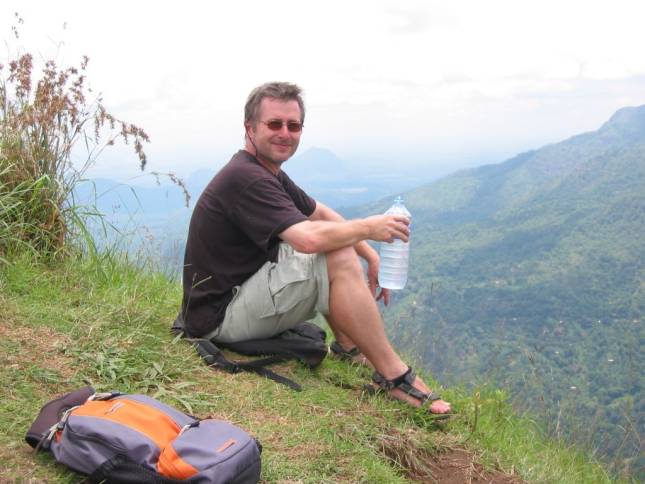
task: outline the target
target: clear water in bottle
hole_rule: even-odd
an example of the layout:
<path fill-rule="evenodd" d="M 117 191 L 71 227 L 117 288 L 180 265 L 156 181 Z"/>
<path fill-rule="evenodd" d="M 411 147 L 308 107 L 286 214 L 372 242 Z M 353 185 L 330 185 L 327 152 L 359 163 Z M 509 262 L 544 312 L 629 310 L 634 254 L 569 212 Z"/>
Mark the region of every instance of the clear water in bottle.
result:
<path fill-rule="evenodd" d="M 409 247 L 409 243 L 396 238 L 392 243 L 381 242 L 380 247 L 380 266 L 378 278 L 380 287 L 394 290 L 403 289 L 407 281 L 408 271 Z M 411 220 L 411 215 L 405 206 L 401 197 L 397 197 L 392 206 L 384 213 L 389 215 L 398 214 L 403 215 Z"/>

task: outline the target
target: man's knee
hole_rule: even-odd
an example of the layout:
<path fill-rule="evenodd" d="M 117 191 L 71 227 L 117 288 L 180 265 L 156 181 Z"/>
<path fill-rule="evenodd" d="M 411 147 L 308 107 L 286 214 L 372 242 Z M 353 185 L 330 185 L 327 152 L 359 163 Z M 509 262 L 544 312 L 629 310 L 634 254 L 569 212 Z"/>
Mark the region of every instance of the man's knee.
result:
<path fill-rule="evenodd" d="M 330 281 L 340 275 L 350 275 L 363 277 L 363 271 L 356 251 L 351 247 L 346 247 L 326 253 L 326 255 L 328 272 Z"/>

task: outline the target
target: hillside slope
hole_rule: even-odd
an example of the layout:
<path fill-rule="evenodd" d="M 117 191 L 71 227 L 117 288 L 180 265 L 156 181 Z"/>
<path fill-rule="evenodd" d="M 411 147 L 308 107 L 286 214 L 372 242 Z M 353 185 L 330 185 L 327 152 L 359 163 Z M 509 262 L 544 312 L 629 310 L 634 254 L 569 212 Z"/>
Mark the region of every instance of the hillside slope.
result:
<path fill-rule="evenodd" d="M 645 384 L 642 370 L 645 366 L 643 317 L 645 309 L 645 106 L 621 109 L 598 130 L 516 156 L 505 162 L 464 171 L 403 195 L 413 216 L 412 263 L 409 286 L 397 296 L 389 316 L 391 333 L 400 346 L 418 354 L 438 378 L 447 381 L 474 381 L 487 373 L 512 390 L 516 400 L 540 412 L 554 433 L 565 431 L 576 440 L 599 450 L 626 472 L 643 472 L 641 429 L 645 428 Z M 379 213 L 386 209 L 390 200 L 359 208 L 349 215 Z"/>
<path fill-rule="evenodd" d="M 294 363 L 281 365 L 278 371 L 300 382 L 305 389 L 299 393 L 253 374 L 228 374 L 205 367 L 190 345 L 172 339 L 168 329 L 180 301 L 180 287 L 149 268 L 121 262 L 107 255 L 97 260 L 73 257 L 54 265 L 33 264 L 27 256 L 0 267 L 0 380 L 6 393 L 0 403 L 0 482 L 78 482 L 81 477 L 55 464 L 48 455 L 33 455 L 23 439 L 28 426 L 45 400 L 90 383 L 97 389 L 149 394 L 200 417 L 212 415 L 233 421 L 256 436 L 263 445 L 263 482 L 352 482 L 387 483 L 417 481 L 450 483 L 473 482 L 515 483 L 524 482 L 613 482 L 592 458 L 545 437 L 530 419 L 513 414 L 502 391 L 483 387 L 471 392 L 458 388 L 441 389 L 446 398 L 452 401 L 457 413 L 448 423 L 439 424 L 429 415 L 378 395 L 371 397 L 361 390 L 370 372 L 328 359 L 314 372 Z"/>

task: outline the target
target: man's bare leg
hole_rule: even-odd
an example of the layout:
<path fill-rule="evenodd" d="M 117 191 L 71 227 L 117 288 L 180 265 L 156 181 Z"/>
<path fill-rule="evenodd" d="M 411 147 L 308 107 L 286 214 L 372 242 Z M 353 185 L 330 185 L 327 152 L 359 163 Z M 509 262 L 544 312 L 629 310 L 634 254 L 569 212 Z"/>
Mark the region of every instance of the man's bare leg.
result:
<path fill-rule="evenodd" d="M 396 353 L 388 341 L 377 305 L 369 290 L 364 278 L 363 271 L 355 251 L 351 248 L 345 248 L 327 253 L 327 263 L 330 285 L 330 316 L 328 320 L 336 336 L 342 339 L 342 344 L 351 342 L 356 344 L 359 349 L 372 364 L 377 372 L 390 381 L 404 374 L 408 367 Z M 391 392 L 392 396 L 416 406 L 420 405 L 419 401 L 396 388 Z M 450 411 L 450 405 L 442 400 L 433 401 L 430 410 L 435 413 L 445 413 Z M 413 385 L 425 394 L 430 391 L 423 381 L 417 377 Z"/>

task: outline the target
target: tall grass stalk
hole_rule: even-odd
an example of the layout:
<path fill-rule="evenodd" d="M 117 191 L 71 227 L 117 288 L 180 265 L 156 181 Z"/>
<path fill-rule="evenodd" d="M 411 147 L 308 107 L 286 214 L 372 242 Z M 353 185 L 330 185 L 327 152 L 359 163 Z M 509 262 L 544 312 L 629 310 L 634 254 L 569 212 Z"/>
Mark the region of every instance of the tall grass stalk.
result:
<path fill-rule="evenodd" d="M 73 202 L 73 190 L 104 149 L 119 140 L 127 144 L 131 142 L 142 170 L 147 163 L 142 144 L 150 139 L 144 130 L 137 126 L 118 119 L 107 111 L 100 96 L 95 96 L 87 86 L 86 71 L 89 59 L 84 56 L 77 66 L 60 66 L 52 59 L 45 61 L 40 73 L 35 72 L 32 53 L 16 53 L 4 64 L 0 63 L 0 203 L 2 212 L 0 258 L 13 251 L 27 249 L 50 258 L 67 248 L 66 242 L 77 230 L 83 242 L 88 242 L 84 221 L 89 213 Z M 14 37 L 19 38 L 19 28 L 13 27 Z M 18 25 L 23 20 L 16 15 Z"/>

